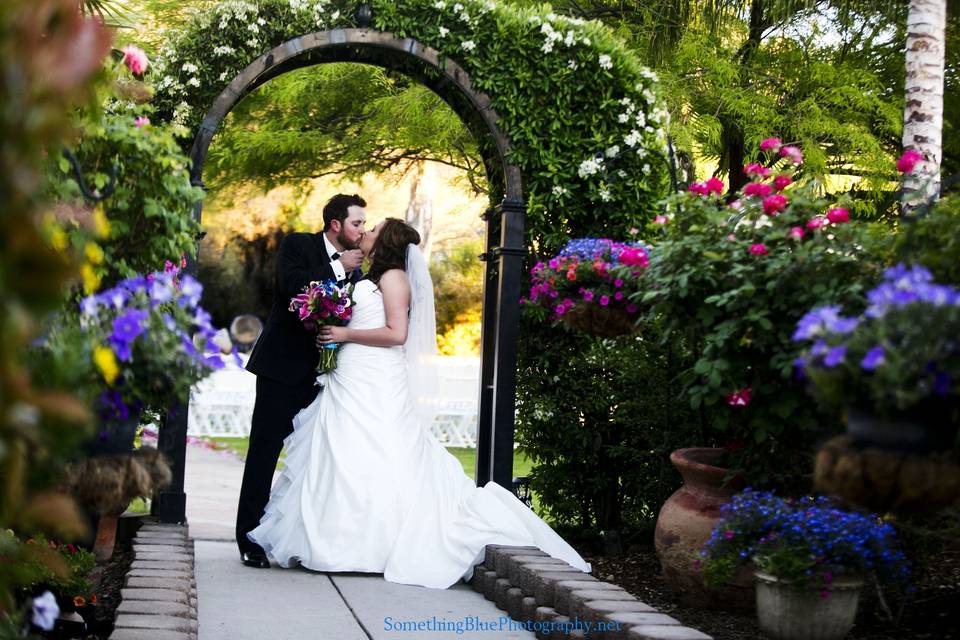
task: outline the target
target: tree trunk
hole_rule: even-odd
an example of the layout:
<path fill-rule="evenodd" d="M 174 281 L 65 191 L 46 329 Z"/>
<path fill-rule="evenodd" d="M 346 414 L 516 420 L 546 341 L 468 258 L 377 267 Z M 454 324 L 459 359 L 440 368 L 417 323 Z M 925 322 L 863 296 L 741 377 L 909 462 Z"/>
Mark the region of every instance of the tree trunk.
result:
<path fill-rule="evenodd" d="M 410 199 L 405 216 L 407 223 L 417 229 L 421 237 L 420 249 L 425 259 L 429 262 L 431 249 L 431 235 L 433 214 L 432 207 L 432 182 L 430 178 L 430 168 L 425 161 L 418 161 L 416 170 L 410 192 Z"/>
<path fill-rule="evenodd" d="M 905 98 L 903 148 L 917 151 L 923 155 L 924 159 L 913 174 L 904 176 L 904 193 L 903 213 L 908 214 L 921 203 L 938 196 L 940 188 L 940 167 L 942 159 L 943 98 L 944 86 L 946 0 L 911 0 L 907 22 Z"/>

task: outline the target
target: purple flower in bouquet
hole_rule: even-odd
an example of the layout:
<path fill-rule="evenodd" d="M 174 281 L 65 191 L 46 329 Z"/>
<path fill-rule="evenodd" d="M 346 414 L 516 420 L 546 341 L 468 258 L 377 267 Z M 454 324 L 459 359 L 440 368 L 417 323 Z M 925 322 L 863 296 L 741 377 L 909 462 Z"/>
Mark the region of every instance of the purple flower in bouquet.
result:
<path fill-rule="evenodd" d="M 304 287 L 303 293 L 297 295 L 292 298 L 288 307 L 291 312 L 295 313 L 308 331 L 318 331 L 321 326 L 339 326 L 346 325 L 352 317 L 353 309 L 352 291 L 354 286 L 350 284 L 339 287 L 332 280 L 324 282 L 315 281 Z M 336 343 L 323 346 L 317 369 L 318 373 L 324 373 L 333 370 L 336 366 Z"/>

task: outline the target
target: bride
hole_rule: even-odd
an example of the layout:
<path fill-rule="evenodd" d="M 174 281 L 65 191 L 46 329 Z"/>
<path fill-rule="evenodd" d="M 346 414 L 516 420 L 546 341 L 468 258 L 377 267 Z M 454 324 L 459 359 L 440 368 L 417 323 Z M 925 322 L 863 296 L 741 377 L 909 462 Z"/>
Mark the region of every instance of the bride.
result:
<path fill-rule="evenodd" d="M 327 375 L 323 392 L 294 418 L 294 431 L 285 441 L 286 465 L 274 486 L 260 525 L 246 535 L 282 567 L 301 565 L 315 571 L 381 573 L 390 582 L 445 588 L 471 578 L 475 566 L 483 561 L 486 544 L 533 545 L 587 573 L 592 569 L 576 551 L 510 492 L 492 481 L 480 488 L 465 474 L 459 461 L 432 437 L 418 413 L 418 394 L 432 392 L 434 371 L 425 361 L 436 349 L 433 289 L 426 263 L 416 245 L 421 241 L 418 232 L 399 219 L 387 218 L 364 236 L 359 247 L 371 261 L 371 271 L 354 287 L 354 315 L 347 326 L 321 329 L 320 344 L 340 343 L 337 368 Z"/>

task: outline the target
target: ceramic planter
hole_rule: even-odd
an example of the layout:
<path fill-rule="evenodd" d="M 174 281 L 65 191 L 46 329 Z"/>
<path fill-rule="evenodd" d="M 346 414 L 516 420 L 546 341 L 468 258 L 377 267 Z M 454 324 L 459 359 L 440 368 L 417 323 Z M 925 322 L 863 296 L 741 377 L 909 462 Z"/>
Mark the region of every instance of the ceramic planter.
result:
<path fill-rule="evenodd" d="M 758 571 L 754 573 L 756 580 L 756 600 L 759 623 L 762 630 L 767 636 L 776 640 L 839 640 L 845 637 L 853 625 L 858 606 L 860 592 L 864 583 L 862 579 L 850 577 L 838 577 L 825 592 L 794 588 L 790 583 L 765 573 Z"/>

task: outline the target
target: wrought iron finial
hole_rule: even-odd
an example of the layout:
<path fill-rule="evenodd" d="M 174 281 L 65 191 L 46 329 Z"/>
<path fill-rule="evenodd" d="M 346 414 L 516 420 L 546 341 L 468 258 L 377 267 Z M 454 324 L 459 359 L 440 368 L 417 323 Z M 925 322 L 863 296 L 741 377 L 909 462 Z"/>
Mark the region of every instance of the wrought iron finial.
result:
<path fill-rule="evenodd" d="M 372 22 L 372 9 L 370 5 L 366 3 L 358 5 L 355 16 L 356 17 L 357 25 L 361 28 L 369 28 Z"/>
<path fill-rule="evenodd" d="M 64 147 L 63 154 L 72 166 L 73 172 L 72 176 L 77 183 L 84 198 L 91 202 L 98 203 L 110 197 L 115 190 L 118 172 L 118 167 L 115 163 L 111 169 L 109 182 L 104 188 L 102 192 L 96 189 L 90 190 L 85 181 L 81 167 L 79 162 L 75 155 L 68 149 Z"/>

